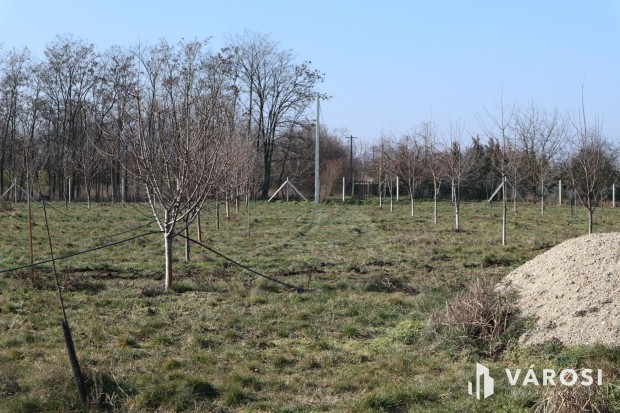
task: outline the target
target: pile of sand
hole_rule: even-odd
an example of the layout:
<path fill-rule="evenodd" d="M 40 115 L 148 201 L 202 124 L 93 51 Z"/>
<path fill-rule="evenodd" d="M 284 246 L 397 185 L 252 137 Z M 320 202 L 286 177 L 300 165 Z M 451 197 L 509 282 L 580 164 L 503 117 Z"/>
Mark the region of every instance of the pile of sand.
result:
<path fill-rule="evenodd" d="M 518 304 L 524 316 L 532 316 L 535 322 L 535 327 L 520 339 L 527 344 L 541 343 L 556 337 L 566 345 L 599 343 L 609 345 L 620 345 L 620 233 L 609 233 L 584 236 L 566 241 L 538 256 L 515 270 L 503 279 L 502 286 L 519 292 Z"/>

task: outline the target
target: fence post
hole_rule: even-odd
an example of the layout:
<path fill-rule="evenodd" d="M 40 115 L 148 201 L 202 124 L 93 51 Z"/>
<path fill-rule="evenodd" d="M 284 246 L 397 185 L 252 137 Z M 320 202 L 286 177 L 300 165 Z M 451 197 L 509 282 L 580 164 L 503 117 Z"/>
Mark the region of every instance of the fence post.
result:
<path fill-rule="evenodd" d="M 399 178 L 397 174 L 396 179 L 396 202 L 400 201 L 399 200 Z"/>

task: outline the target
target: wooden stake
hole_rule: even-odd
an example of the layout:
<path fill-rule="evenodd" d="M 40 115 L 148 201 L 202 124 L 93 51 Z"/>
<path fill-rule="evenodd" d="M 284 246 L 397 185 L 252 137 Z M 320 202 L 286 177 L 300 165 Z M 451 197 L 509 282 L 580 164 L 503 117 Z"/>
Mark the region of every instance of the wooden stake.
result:
<path fill-rule="evenodd" d="M 67 351 L 76 385 L 82 404 L 85 405 L 87 404 L 87 395 L 79 363 L 75 349 L 69 325 L 67 321 L 63 319 L 61 326 L 63 330 L 63 334 Z"/>
<path fill-rule="evenodd" d="M 190 249 L 189 230 L 189 224 L 185 227 L 184 231 L 185 239 L 185 261 L 188 262 L 190 261 Z"/>
<path fill-rule="evenodd" d="M 29 255 L 30 265 L 29 269 L 30 277 L 30 283 L 33 287 L 35 279 L 33 248 L 32 222 L 31 202 L 30 191 L 30 187 L 27 181 L 27 195 L 28 217 L 29 243 Z M 29 180 L 28 176 L 26 180 Z"/>

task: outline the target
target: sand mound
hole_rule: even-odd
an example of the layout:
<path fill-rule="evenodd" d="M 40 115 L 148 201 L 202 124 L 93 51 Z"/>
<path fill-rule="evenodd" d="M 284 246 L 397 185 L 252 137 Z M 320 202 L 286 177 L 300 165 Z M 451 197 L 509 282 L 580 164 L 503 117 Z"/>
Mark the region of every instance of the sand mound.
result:
<path fill-rule="evenodd" d="M 518 304 L 525 316 L 534 316 L 535 328 L 520 338 L 524 343 L 531 344 L 541 343 L 556 337 L 566 345 L 599 343 L 609 345 L 620 345 L 620 233 L 608 233 L 584 236 L 566 241 L 538 256 L 507 275 L 501 283 L 502 287 L 513 289 L 519 293 Z"/>

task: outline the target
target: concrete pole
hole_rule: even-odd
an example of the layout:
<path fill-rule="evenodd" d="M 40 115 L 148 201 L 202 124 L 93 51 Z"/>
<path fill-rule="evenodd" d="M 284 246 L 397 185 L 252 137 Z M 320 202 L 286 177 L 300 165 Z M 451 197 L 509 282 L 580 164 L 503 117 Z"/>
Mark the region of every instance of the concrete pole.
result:
<path fill-rule="evenodd" d="M 320 147 L 319 130 L 320 121 L 319 116 L 320 106 L 319 95 L 317 92 L 316 101 L 316 109 L 315 144 L 315 203 L 320 203 L 320 166 L 319 151 Z"/>
<path fill-rule="evenodd" d="M 400 177 L 396 176 L 396 202 L 400 201 L 399 200 L 399 178 Z"/>

